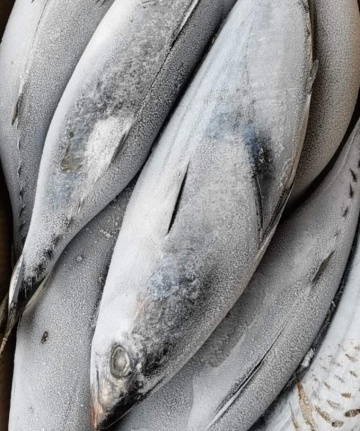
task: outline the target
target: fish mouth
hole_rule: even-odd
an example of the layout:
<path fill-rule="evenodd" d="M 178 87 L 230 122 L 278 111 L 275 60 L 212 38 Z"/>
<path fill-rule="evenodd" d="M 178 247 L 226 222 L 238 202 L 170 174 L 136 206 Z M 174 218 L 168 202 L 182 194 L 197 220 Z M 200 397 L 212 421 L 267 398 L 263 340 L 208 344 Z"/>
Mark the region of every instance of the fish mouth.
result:
<path fill-rule="evenodd" d="M 122 419 L 113 412 L 109 412 L 105 411 L 101 405 L 93 405 L 92 408 L 92 422 L 94 430 L 97 431 L 104 430 L 109 428 L 113 425 L 119 420 Z"/>
<path fill-rule="evenodd" d="M 123 418 L 132 408 L 136 404 L 138 400 L 134 399 L 130 396 L 119 396 L 119 392 L 114 389 L 114 390 L 107 391 L 107 401 L 103 402 L 100 390 L 99 372 L 96 369 L 96 377 L 94 382 L 91 386 L 92 401 L 91 412 L 92 422 L 94 430 L 98 431 L 107 429 Z"/>
<path fill-rule="evenodd" d="M 112 425 L 108 423 L 108 414 L 99 401 L 97 399 L 92 401 L 91 415 L 93 427 L 96 431 L 103 429 Z"/>
<path fill-rule="evenodd" d="M 94 430 L 97 431 L 104 430 L 109 428 L 124 417 L 132 408 L 136 402 L 129 402 L 125 399 L 119 400 L 114 406 L 109 409 L 103 406 L 98 397 L 92 401 L 92 406 L 91 410 L 92 422 Z"/>

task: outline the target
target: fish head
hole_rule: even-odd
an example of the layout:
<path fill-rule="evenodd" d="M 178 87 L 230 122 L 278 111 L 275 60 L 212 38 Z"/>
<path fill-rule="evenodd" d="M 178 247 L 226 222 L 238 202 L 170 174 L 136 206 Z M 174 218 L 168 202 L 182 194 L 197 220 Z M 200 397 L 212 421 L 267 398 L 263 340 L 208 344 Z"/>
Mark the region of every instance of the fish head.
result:
<path fill-rule="evenodd" d="M 100 430 L 108 428 L 114 423 L 122 418 L 132 407 L 144 397 L 141 390 L 143 385 L 143 379 L 141 371 L 142 362 L 132 348 L 128 347 L 124 342 L 112 342 L 110 348 L 102 352 L 98 351 L 92 354 L 91 365 L 91 377 L 92 421 L 95 430 Z"/>
<path fill-rule="evenodd" d="M 113 297 L 102 302 L 92 345 L 91 383 L 93 420 L 94 428 L 98 430 L 105 429 L 128 412 L 130 408 L 141 401 L 162 384 L 176 370 L 177 358 L 182 354 L 183 344 L 178 347 L 178 340 L 184 338 L 184 331 L 188 321 L 197 306 L 197 301 L 200 297 L 200 283 L 197 273 L 198 265 L 191 250 L 186 250 L 182 253 L 172 254 L 168 253 L 157 265 L 150 276 L 145 280 L 136 294 L 128 290 L 126 296 Z"/>

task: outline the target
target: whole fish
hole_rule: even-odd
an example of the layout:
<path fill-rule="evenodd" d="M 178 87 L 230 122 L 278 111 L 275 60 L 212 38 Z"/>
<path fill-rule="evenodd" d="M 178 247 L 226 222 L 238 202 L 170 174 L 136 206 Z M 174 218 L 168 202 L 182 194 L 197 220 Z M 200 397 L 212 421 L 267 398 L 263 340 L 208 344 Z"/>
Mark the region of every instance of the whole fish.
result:
<path fill-rule="evenodd" d="M 291 217 L 281 222 L 263 258 L 247 288 L 234 307 L 199 351 L 169 383 L 126 416 L 119 427 L 123 431 L 142 429 L 149 431 L 198 431 L 202 430 L 221 431 L 247 431 L 275 399 L 292 375 L 308 351 L 323 322 L 340 283 L 351 247 L 359 215 L 360 199 L 360 122 L 356 130 L 343 150 L 336 164 L 318 188 Z M 314 406 L 318 405 L 336 420 L 342 419 L 336 412 L 337 404 L 324 407 L 329 399 L 353 409 L 359 398 L 352 390 L 344 389 L 357 379 L 357 361 L 360 354 L 356 349 L 358 336 L 351 337 L 358 329 L 355 313 L 359 302 L 352 298 L 353 307 L 345 308 L 347 322 L 354 322 L 347 341 L 339 344 L 337 340 L 331 339 L 332 351 L 338 351 L 339 358 L 326 356 L 326 346 L 316 373 L 308 372 L 305 377 L 314 383 L 305 389 Z M 262 430 L 273 431 L 308 430 L 300 416 L 304 414 L 304 398 L 300 400 L 299 409 L 295 388 L 292 396 L 285 396 L 284 401 Z M 317 417 L 313 430 L 320 431 L 327 430 L 325 423 L 313 408 L 310 413 Z M 317 398 L 319 385 L 329 396 Z M 300 427 L 292 427 L 292 410 Z M 344 397 L 339 393 L 334 399 L 334 393 L 341 387 Z M 283 426 L 278 425 L 283 415 L 286 420 Z M 356 375 L 345 375 L 350 368 Z M 348 393 L 352 393 L 353 400 L 347 398 Z M 326 383 L 330 383 L 331 389 L 327 389 Z"/>
<path fill-rule="evenodd" d="M 84 228 L 70 243 L 55 267 L 45 289 L 40 294 L 37 302 L 29 305 L 22 318 L 18 328 L 9 430 L 37 431 L 41 430 L 62 431 L 66 430 L 87 431 L 91 430 L 91 417 L 89 384 L 90 350 L 97 308 L 112 253 L 128 200 L 133 186 L 126 188 L 115 201 L 111 203 Z"/>
<path fill-rule="evenodd" d="M 360 375 L 360 338 L 359 334 L 360 316 L 359 312 L 360 296 L 360 258 L 359 235 L 357 233 L 357 242 L 355 254 L 344 284 L 344 292 L 327 333 L 310 366 L 290 389 L 276 402 L 272 412 L 266 417 L 261 425 L 256 426 L 253 430 L 280 431 L 307 429 L 309 424 L 317 431 L 329 431 L 337 428 L 346 431 L 356 430 L 359 423 L 359 417 L 360 393 L 358 389 L 358 379 Z"/>
<path fill-rule="evenodd" d="M 40 170 L 32 221 L 23 253 L 15 269 L 10 299 L 11 327 L 31 296 L 48 274 L 64 248 L 74 235 L 124 188 L 142 166 L 153 142 L 169 112 L 230 7 L 234 1 L 180 0 L 170 2 L 166 0 L 116 0 L 101 23 L 78 64 L 55 113 L 47 136 Z"/>
<path fill-rule="evenodd" d="M 306 2 L 290 0 L 244 0 L 237 3 L 142 171 L 129 204 L 114 252 L 101 303 L 99 317 L 92 345 L 91 384 L 94 426 L 101 429 L 110 424 L 178 371 L 205 341 L 241 294 L 255 269 L 276 226 L 291 187 L 305 131 L 312 83 L 312 52 L 309 13 Z"/>
<path fill-rule="evenodd" d="M 101 1 L 91 0 L 58 0 L 54 1 L 42 0 L 16 0 L 0 49 L 0 154 L 12 204 L 15 246 L 16 257 L 20 255 L 29 226 L 34 202 L 37 177 L 44 143 L 47 131 L 54 112 L 67 83 L 80 57 L 97 26 L 114 0 Z"/>
<path fill-rule="evenodd" d="M 299 198 L 306 192 L 311 184 L 327 165 L 341 143 L 351 119 L 356 103 L 360 82 L 360 14 L 357 0 L 347 0 L 340 2 L 336 0 L 317 0 L 313 2 L 314 24 L 314 58 L 319 59 L 319 67 L 315 83 L 313 88 L 308 127 L 303 149 L 295 179 L 294 187 L 289 200 L 289 205 L 294 205 Z"/>

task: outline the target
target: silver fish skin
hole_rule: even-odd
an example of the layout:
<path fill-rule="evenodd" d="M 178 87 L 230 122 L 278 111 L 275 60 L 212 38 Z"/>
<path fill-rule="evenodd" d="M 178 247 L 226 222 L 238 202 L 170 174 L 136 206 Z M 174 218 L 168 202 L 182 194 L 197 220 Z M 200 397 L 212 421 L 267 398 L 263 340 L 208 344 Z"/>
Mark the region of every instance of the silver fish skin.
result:
<path fill-rule="evenodd" d="M 329 431 L 338 428 L 344 431 L 354 431 L 359 423 L 359 412 L 360 394 L 358 390 L 358 377 L 360 373 L 360 339 L 359 334 L 360 316 L 359 312 L 360 296 L 360 257 L 359 232 L 356 238 L 356 244 L 353 258 L 349 264 L 349 273 L 345 276 L 344 290 L 332 321 L 318 351 L 309 351 L 313 358 L 310 366 L 305 364 L 303 374 L 294 385 L 277 400 L 270 413 L 265 418 L 262 424 L 255 427 L 253 431 L 287 431 L 291 429 L 307 429 L 309 422 L 314 430 Z M 308 407 L 304 408 L 306 402 Z"/>
<path fill-rule="evenodd" d="M 247 431 L 276 398 L 308 352 L 329 309 L 342 277 L 351 248 L 359 215 L 360 197 L 360 133 L 359 124 L 333 168 L 321 184 L 296 212 L 287 219 L 281 221 L 269 246 L 249 285 L 234 307 L 199 351 L 171 381 L 123 418 L 118 430 L 175 431 L 230 430 Z M 354 425 L 355 418 L 344 417 L 344 413 L 354 410 L 359 397 L 352 387 L 360 374 L 358 358 L 358 312 L 359 280 L 350 275 L 349 282 L 358 284 L 350 299 L 343 299 L 332 326 L 337 327 L 336 319 L 341 320 L 349 335 L 343 343 L 330 337 L 328 344 L 326 337 L 314 363 L 320 358 L 315 374 L 312 367 L 301 381 L 312 406 L 320 406 L 320 413 L 311 408 L 316 431 L 325 431 L 332 429 L 321 416 L 322 411 L 328 412 L 330 418 Z M 307 430 L 305 423 L 308 416 L 301 417 L 307 409 L 299 401 L 294 387 L 290 395 L 286 395 L 265 424 L 253 427 L 252 431 L 272 431 Z M 337 404 L 328 405 L 327 400 L 342 404 L 339 411 Z M 293 427 L 292 414 L 300 427 Z M 327 355 L 330 344 L 332 357 Z M 353 398 L 346 397 L 350 392 Z M 345 431 L 354 429 L 344 427 Z"/>
<path fill-rule="evenodd" d="M 90 350 L 96 317 L 96 312 L 113 250 L 123 217 L 133 186 L 130 185 L 83 229 L 70 243 L 56 265 L 45 287 L 39 294 L 36 302 L 30 303 L 24 313 L 18 328 L 9 429 L 11 431 L 25 430 L 30 431 L 48 430 L 55 431 L 73 430 L 80 431 L 88 431 L 92 428 L 89 386 Z"/>
<path fill-rule="evenodd" d="M 312 81 L 312 52 L 309 13 L 306 2 L 292 1 L 245 0 L 237 3 L 142 171 L 129 204 L 112 260 L 101 303 L 99 317 L 92 345 L 91 382 L 95 428 L 105 428 L 176 373 L 202 345 L 238 298 L 249 281 L 274 230 L 291 187 L 305 132 Z"/>
<path fill-rule="evenodd" d="M 91 0 L 58 0 L 54 1 L 42 0 L 17 0 L 12 12 L 0 48 L 0 155 L 11 199 L 13 214 L 15 254 L 20 255 L 29 228 L 35 196 L 36 184 L 45 137 L 54 112 L 69 79 L 81 55 L 99 23 L 114 0 L 101 1 Z"/>
<path fill-rule="evenodd" d="M 203 406 L 205 400 L 214 405 L 214 416 L 205 429 L 216 431 L 234 429 L 247 430 L 260 416 L 285 386 L 310 348 L 328 312 L 343 275 L 351 249 L 359 216 L 360 202 L 360 136 L 359 123 L 334 168 L 314 194 L 287 220 L 280 226 L 249 286 L 249 296 L 244 298 L 242 326 L 250 327 L 229 357 L 215 370 L 211 369 L 195 379 L 194 386 L 198 384 L 197 393 L 199 397 L 197 407 Z M 205 396 L 206 387 L 218 373 L 226 381 L 233 379 L 223 399 L 223 404 L 216 405 Z M 199 430 L 195 406 L 190 421 L 189 430 Z M 245 307 L 256 311 L 251 321 L 247 315 Z"/>
<path fill-rule="evenodd" d="M 99 26 L 76 68 L 59 104 L 48 132 L 41 164 L 32 221 L 24 249 L 17 266 L 19 276 L 13 279 L 12 294 L 10 299 L 11 321 L 15 321 L 24 305 L 48 274 L 64 248 L 74 235 L 124 188 L 143 165 L 152 144 L 178 96 L 183 90 L 194 69 L 230 7 L 231 1 L 179 0 L 170 2 L 166 0 L 117 0 Z"/>
<path fill-rule="evenodd" d="M 311 184 L 327 165 L 337 150 L 344 136 L 353 114 L 360 85 L 360 18 L 358 0 L 345 0 L 341 2 L 334 0 L 317 0 L 313 2 L 314 26 L 314 56 L 319 62 L 318 73 L 314 84 L 307 132 L 302 153 L 299 164 L 292 193 L 289 199 L 289 206 L 294 206 L 301 196 L 305 194 Z"/>

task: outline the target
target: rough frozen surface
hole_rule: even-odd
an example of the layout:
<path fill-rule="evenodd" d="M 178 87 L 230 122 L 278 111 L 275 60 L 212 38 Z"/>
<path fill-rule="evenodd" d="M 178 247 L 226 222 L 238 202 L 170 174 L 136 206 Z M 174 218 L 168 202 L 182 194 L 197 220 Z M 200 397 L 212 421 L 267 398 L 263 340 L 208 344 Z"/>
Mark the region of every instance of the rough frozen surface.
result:
<path fill-rule="evenodd" d="M 130 412 L 115 429 L 121 431 L 183 431 L 188 430 L 247 431 L 276 397 L 307 353 L 326 315 L 334 295 L 340 283 L 352 244 L 359 213 L 360 199 L 360 135 L 358 127 L 341 154 L 336 164 L 320 186 L 290 218 L 281 222 L 265 255 L 243 295 L 202 348 L 169 383 Z M 357 422 L 352 417 L 358 406 L 359 353 L 358 349 L 357 294 L 346 300 L 337 314 L 348 331 L 348 338 L 338 342 L 330 334 L 318 356 L 315 377 L 312 369 L 306 374 L 305 383 L 309 399 L 336 420 L 340 419 L 352 426 Z M 280 406 L 274 417 L 261 431 L 320 431 L 332 429 L 312 408 L 311 412 L 317 425 L 312 428 L 305 424 L 308 416 L 301 417 L 295 390 Z M 289 401 L 301 427 L 292 427 Z M 341 410 L 334 404 L 329 406 L 328 399 L 341 403 Z M 358 286 L 359 280 L 350 275 L 350 282 Z M 286 423 L 280 427 L 282 412 L 283 408 Z M 347 418 L 341 419 L 338 412 L 347 413 Z M 218 420 L 208 427 L 214 417 Z M 329 343 L 332 357 L 328 356 Z M 334 321 L 333 327 L 340 325 Z M 323 395 L 319 401 L 317 394 Z M 351 427 L 343 429 L 351 431 Z"/>
<path fill-rule="evenodd" d="M 0 49 L 0 154 L 13 208 L 14 234 L 17 255 L 20 253 L 29 227 L 35 195 L 36 183 L 45 137 L 54 112 L 66 85 L 81 55 L 99 23 L 114 0 L 99 1 L 93 0 L 58 0 L 54 1 L 44 0 L 16 0 Z"/>
<path fill-rule="evenodd" d="M 91 431 L 89 378 L 90 362 L 90 348 L 96 317 L 96 311 L 115 243 L 132 187 L 130 185 L 126 190 L 78 234 L 69 245 L 54 269 L 45 289 L 40 293 L 36 304 L 30 305 L 24 314 L 18 329 L 9 431 Z"/>
<path fill-rule="evenodd" d="M 55 113 L 46 141 L 40 170 L 32 223 L 24 249 L 25 277 L 34 277 L 35 283 L 44 277 L 72 237 L 125 187 L 144 163 L 152 144 L 168 114 L 229 8 L 229 2 L 198 0 L 157 1 L 147 0 L 117 0 L 101 23 L 78 64 Z"/>
<path fill-rule="evenodd" d="M 295 180 L 294 187 L 288 203 L 293 204 L 327 165 L 342 141 L 352 116 L 356 102 L 360 84 L 360 19 L 358 1 L 354 0 L 313 0 L 314 10 L 314 58 L 319 60 L 319 66 L 317 76 L 314 84 L 307 133 Z"/>
<path fill-rule="evenodd" d="M 346 282 L 341 300 L 325 338 L 310 367 L 304 376 L 276 403 L 274 408 L 262 425 L 253 429 L 259 431 L 296 431 L 300 430 L 329 431 L 336 429 L 343 431 L 354 431 L 358 429 L 360 413 L 359 409 L 360 401 L 359 381 L 360 373 L 360 337 L 359 333 L 360 319 L 359 307 L 360 299 L 360 253 L 359 238 L 357 238 L 357 246 Z"/>
<path fill-rule="evenodd" d="M 311 88 L 311 36 L 308 10 L 303 3 L 292 1 L 245 0 L 237 3 L 166 128 L 141 174 L 128 208 L 113 257 L 100 308 L 99 318 L 92 346 L 92 390 L 100 408 L 109 408 L 115 403 L 130 404 L 170 378 L 200 347 L 233 305 L 250 279 L 276 225 L 292 183 L 305 132 Z M 125 349 L 131 358 L 133 373 L 129 379 L 113 380 L 109 368 L 111 348 L 118 343 Z"/>
<path fill-rule="evenodd" d="M 345 284 L 343 293 L 340 302 L 327 333 L 310 367 L 294 386 L 279 399 L 262 425 L 255 429 L 259 431 L 296 431 L 300 430 L 329 431 L 335 428 L 344 431 L 358 430 L 360 412 L 359 408 L 360 402 L 359 380 L 360 376 L 360 337 L 359 333 L 360 319 L 359 307 L 360 299 L 360 245 L 358 237 L 355 252 Z M 358 136 L 356 145 L 360 145 L 360 136 Z"/>

